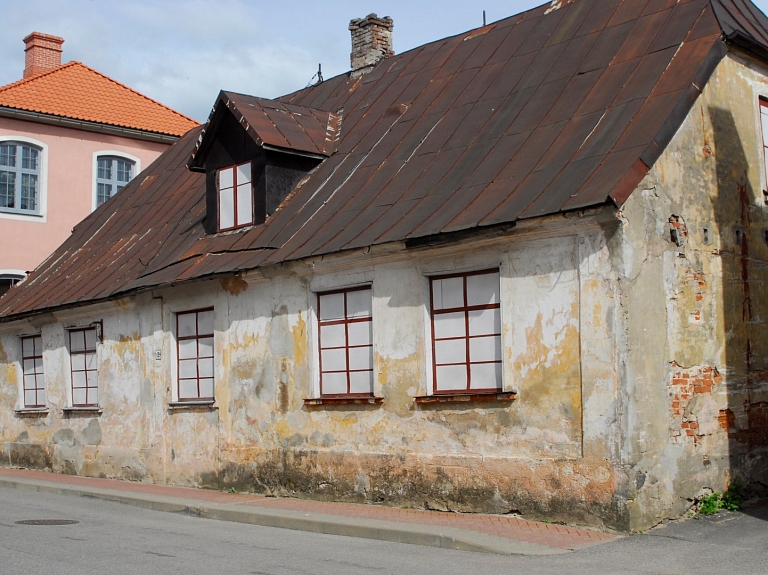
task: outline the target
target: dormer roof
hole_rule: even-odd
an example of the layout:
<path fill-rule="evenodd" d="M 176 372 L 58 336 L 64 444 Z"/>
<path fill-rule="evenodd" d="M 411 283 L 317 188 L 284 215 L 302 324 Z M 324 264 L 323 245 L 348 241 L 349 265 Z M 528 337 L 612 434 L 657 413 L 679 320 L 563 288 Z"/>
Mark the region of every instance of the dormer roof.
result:
<path fill-rule="evenodd" d="M 292 153 L 306 154 L 323 158 L 331 155 L 337 144 L 342 115 L 305 106 L 287 103 L 230 92 L 221 91 L 211 113 L 203 129 L 188 166 L 194 171 L 202 171 L 206 154 L 215 137 L 222 111 L 228 109 L 258 146 L 265 147 Z"/>

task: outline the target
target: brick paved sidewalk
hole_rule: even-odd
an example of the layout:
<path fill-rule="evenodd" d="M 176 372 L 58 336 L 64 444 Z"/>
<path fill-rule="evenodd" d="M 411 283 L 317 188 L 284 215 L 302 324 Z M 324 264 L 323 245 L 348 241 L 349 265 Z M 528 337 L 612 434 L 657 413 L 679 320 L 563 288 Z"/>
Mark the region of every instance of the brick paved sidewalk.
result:
<path fill-rule="evenodd" d="M 490 546 L 497 537 L 502 541 L 521 542 L 520 552 L 532 552 L 549 549 L 553 552 L 574 550 L 615 539 L 616 536 L 589 529 L 531 521 L 512 516 L 498 515 L 450 513 L 359 504 L 326 502 L 289 498 L 273 498 L 250 494 L 237 494 L 201 489 L 139 483 L 117 480 L 74 476 L 35 471 L 0 468 L 0 485 L 11 484 L 60 491 L 70 489 L 79 493 L 93 489 L 109 499 L 118 499 L 117 494 L 130 495 L 130 502 L 140 501 L 142 497 L 155 498 L 167 498 L 176 502 L 184 501 L 190 508 L 202 509 L 209 505 L 221 509 L 236 510 L 236 519 L 228 518 L 226 514 L 201 511 L 200 515 L 252 523 L 260 522 L 247 520 L 248 513 L 280 512 L 288 516 L 315 517 L 317 525 L 324 518 L 331 518 L 337 527 L 346 518 L 351 522 L 349 527 L 364 526 L 368 522 L 375 525 L 400 526 L 410 534 L 422 526 L 431 533 L 451 533 L 450 540 L 461 539 L 461 534 L 465 532 L 472 541 L 481 541 L 485 535 Z M 324 530 L 316 525 L 307 526 L 307 521 L 298 524 L 282 521 L 280 526 L 329 533 L 339 533 L 339 530 Z M 380 537 L 389 540 L 395 540 L 390 537 Z M 435 545 L 445 546 L 444 542 Z M 113 493 L 115 497 L 105 496 Z"/>

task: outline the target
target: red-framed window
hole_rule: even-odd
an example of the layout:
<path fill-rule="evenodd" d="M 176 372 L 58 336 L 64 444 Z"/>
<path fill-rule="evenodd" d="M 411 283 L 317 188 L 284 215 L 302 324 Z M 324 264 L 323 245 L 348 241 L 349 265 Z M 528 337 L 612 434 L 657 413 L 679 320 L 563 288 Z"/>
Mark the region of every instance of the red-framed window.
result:
<path fill-rule="evenodd" d="M 69 330 L 72 392 L 72 405 L 76 407 L 93 407 L 98 406 L 99 397 L 97 359 L 96 355 L 97 349 L 97 331 L 95 327 Z"/>
<path fill-rule="evenodd" d="M 251 182 L 251 162 L 227 167 L 218 170 L 217 176 L 218 182 L 219 216 L 219 232 L 251 225 L 254 221 L 253 208 L 253 196 Z"/>
<path fill-rule="evenodd" d="M 318 309 L 320 376 L 320 395 L 326 397 L 343 396 L 362 396 L 369 397 L 373 395 L 372 295 L 372 286 L 362 286 L 348 289 L 318 293 Z"/>
<path fill-rule="evenodd" d="M 430 300 L 432 332 L 433 366 L 433 393 L 480 392 L 497 392 L 502 386 L 500 283 L 499 271 L 494 269 L 467 273 L 436 276 L 430 278 Z"/>
<path fill-rule="evenodd" d="M 24 406 L 26 408 L 37 408 L 44 407 L 46 403 L 43 363 L 43 355 L 42 338 L 40 335 L 21 337 L 22 345 L 22 355 Z"/>
<path fill-rule="evenodd" d="M 177 389 L 178 401 L 214 401 L 214 323 L 213 308 L 192 311 L 178 313 L 176 317 L 177 323 L 176 327 L 178 367 L 178 385 Z"/>

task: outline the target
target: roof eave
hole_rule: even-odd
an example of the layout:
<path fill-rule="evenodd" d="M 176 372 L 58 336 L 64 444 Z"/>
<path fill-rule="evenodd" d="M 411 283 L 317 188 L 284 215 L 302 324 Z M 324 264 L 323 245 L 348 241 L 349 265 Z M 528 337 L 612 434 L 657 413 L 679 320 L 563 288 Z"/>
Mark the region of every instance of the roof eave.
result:
<path fill-rule="evenodd" d="M 86 131 L 126 137 L 141 140 L 168 144 L 176 142 L 180 136 L 149 131 L 65 117 L 3 106 L 0 106 L 0 116 L 14 119 L 58 126 Z"/>

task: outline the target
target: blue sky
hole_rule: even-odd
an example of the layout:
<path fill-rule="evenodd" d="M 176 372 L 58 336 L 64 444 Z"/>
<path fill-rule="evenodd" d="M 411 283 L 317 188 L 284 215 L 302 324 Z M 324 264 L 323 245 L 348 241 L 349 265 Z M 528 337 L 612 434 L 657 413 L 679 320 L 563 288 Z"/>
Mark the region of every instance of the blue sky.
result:
<path fill-rule="evenodd" d="M 0 0 L 4 31 L 0 38 L 0 86 L 21 79 L 24 66 L 23 37 L 33 30 L 65 37 L 63 61 L 78 60 L 196 119 L 204 121 L 220 88 L 272 98 L 305 87 L 321 62 L 326 79 L 349 69 L 350 36 L 347 28 L 349 20 L 373 13 L 394 18 L 394 44 L 396 53 L 482 25 L 482 10 L 486 11 L 489 23 L 544 3 L 540 0 L 483 0 L 477 3 L 465 0 L 421 1 L 320 1 L 294 0 L 289 2 L 234 0 L 123 0 L 119 2 L 98 0 Z M 755 2 L 764 12 L 768 9 L 768 0 Z"/>

